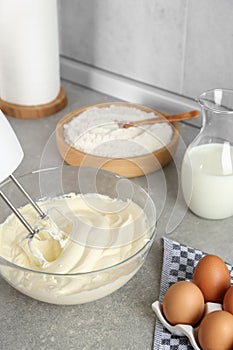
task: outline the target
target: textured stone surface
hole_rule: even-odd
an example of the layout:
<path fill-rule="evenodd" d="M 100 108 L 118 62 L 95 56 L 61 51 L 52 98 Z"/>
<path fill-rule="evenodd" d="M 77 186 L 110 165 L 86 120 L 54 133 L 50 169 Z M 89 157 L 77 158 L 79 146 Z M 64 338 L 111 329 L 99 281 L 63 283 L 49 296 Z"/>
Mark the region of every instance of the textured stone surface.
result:
<path fill-rule="evenodd" d="M 65 1 L 59 0 L 60 53 L 68 58 L 142 82 L 161 88 L 189 96 L 195 97 L 207 89 L 218 87 L 232 88 L 233 68 L 232 52 L 233 38 L 233 4 L 231 0 L 198 0 L 194 1 L 178 0 L 174 1 L 164 0 L 120 0 L 116 1 L 108 0 L 73 0 Z"/>
<path fill-rule="evenodd" d="M 72 0 L 68 2 L 60 1 L 60 27 L 61 55 L 125 76 L 173 91 L 181 91 L 181 74 L 183 62 L 185 23 L 186 4 L 184 0 L 179 0 L 174 3 L 168 0 L 162 1 L 152 1 L 130 0 L 126 2 L 122 0 L 114 2 L 110 0 L 98 1 L 82 1 Z"/>
<path fill-rule="evenodd" d="M 147 177 L 139 178 L 132 180 L 148 189 L 158 207 L 159 215 L 156 240 L 145 263 L 139 272 L 124 287 L 112 294 L 100 300 L 88 304 L 73 306 L 62 306 L 46 304 L 27 297 L 19 293 L 0 278 L 0 349 L 9 350 L 30 350 L 34 349 L 43 350 L 76 350 L 107 349 L 148 350 L 152 348 L 155 317 L 151 308 L 151 304 L 158 299 L 162 261 L 162 252 L 161 237 L 166 235 L 166 228 L 177 198 L 178 183 L 180 167 L 185 147 L 194 137 L 199 130 L 181 123 L 181 130 L 182 140 L 174 160 L 166 168 Z M 58 164 L 61 160 L 57 150 L 54 135 L 55 126 L 58 120 L 71 110 L 75 109 L 82 105 L 113 100 L 112 98 L 74 85 L 63 83 L 68 94 L 69 104 L 67 108 L 56 115 L 47 118 L 34 120 L 21 120 L 8 117 L 20 140 L 25 153 L 25 158 L 16 173 L 19 175 L 39 167 L 42 158 L 45 167 Z M 200 219 L 185 209 L 183 201 L 179 201 L 174 213 L 180 223 L 168 237 L 178 241 L 206 251 L 218 254 L 224 259 L 233 263 L 232 249 L 233 237 L 232 232 L 233 218 L 220 221 L 212 221 Z M 164 199 L 160 184 L 161 179 L 165 179 L 167 188 Z M 46 157 L 42 156 L 45 151 Z"/>

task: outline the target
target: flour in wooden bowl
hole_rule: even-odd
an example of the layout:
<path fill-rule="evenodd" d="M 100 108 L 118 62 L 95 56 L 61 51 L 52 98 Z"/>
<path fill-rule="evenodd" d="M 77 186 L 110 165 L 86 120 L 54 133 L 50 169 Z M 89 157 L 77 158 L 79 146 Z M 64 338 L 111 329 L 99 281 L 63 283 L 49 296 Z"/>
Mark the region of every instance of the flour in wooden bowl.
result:
<path fill-rule="evenodd" d="M 64 137 L 67 144 L 80 151 L 97 156 L 112 158 L 125 158 L 138 156 L 153 152 L 169 144 L 173 135 L 173 128 L 168 122 L 127 128 L 122 128 L 122 123 L 157 117 L 153 112 L 145 112 L 134 107 L 111 105 L 104 108 L 92 107 L 88 109 L 76 116 L 70 121 L 64 124 Z"/>

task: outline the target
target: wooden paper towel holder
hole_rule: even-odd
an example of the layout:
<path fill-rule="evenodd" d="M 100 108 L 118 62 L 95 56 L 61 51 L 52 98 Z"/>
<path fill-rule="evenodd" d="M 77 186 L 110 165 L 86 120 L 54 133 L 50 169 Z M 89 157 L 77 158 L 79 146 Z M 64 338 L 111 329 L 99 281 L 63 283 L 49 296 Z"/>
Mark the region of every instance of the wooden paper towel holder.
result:
<path fill-rule="evenodd" d="M 25 119 L 40 118 L 47 117 L 58 112 L 64 108 L 67 104 L 67 96 L 64 88 L 62 86 L 56 99 L 48 103 L 39 105 L 29 106 L 16 104 L 5 101 L 1 99 L 0 100 L 0 108 L 4 114 L 17 118 Z"/>

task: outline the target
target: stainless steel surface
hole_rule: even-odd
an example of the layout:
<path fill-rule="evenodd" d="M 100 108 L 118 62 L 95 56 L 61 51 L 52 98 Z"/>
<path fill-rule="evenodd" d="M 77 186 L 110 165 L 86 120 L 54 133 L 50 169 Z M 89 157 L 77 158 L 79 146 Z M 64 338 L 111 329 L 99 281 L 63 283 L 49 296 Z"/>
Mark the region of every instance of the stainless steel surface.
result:
<path fill-rule="evenodd" d="M 186 147 L 200 130 L 180 122 L 181 138 L 178 150 L 173 162 L 160 171 L 141 178 L 137 178 L 133 180 L 148 190 L 157 207 L 158 214 L 157 235 L 147 260 L 139 272 L 123 287 L 109 296 L 92 303 L 74 306 L 59 306 L 42 303 L 24 296 L 7 284 L 4 280 L 0 278 L 0 313 L 1 317 L 0 338 L 0 348 L 4 350 L 23 350 L 30 349 L 49 350 L 78 349 L 82 350 L 103 349 L 142 350 L 152 349 L 155 320 L 155 316 L 151 306 L 154 301 L 158 299 L 160 287 L 160 278 L 163 259 L 163 249 L 161 237 L 165 236 L 209 253 L 217 254 L 230 263 L 233 263 L 232 247 L 233 239 L 233 218 L 215 221 L 201 219 L 188 211 L 179 192 L 180 178 L 180 167 Z M 55 128 L 58 120 L 70 111 L 84 105 L 112 101 L 116 99 L 70 83 L 62 82 L 68 95 L 69 103 L 66 109 L 51 117 L 33 120 L 22 120 L 9 117 L 8 119 L 13 126 L 16 133 L 24 150 L 25 156 L 15 175 L 22 174 L 41 167 L 51 167 L 61 164 L 62 160 L 57 150 L 55 135 Z M 166 229 L 170 221 L 170 234 L 166 233 Z"/>

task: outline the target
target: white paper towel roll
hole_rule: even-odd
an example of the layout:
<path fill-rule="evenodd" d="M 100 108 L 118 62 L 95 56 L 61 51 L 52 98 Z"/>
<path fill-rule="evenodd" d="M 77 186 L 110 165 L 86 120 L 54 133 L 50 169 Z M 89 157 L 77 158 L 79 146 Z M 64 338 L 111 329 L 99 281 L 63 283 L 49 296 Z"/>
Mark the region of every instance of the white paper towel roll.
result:
<path fill-rule="evenodd" d="M 53 101 L 58 95 L 60 88 L 59 53 L 58 31 L 57 0 L 0 0 L 0 98 L 8 102 L 23 105 L 31 106 L 44 104 Z"/>

